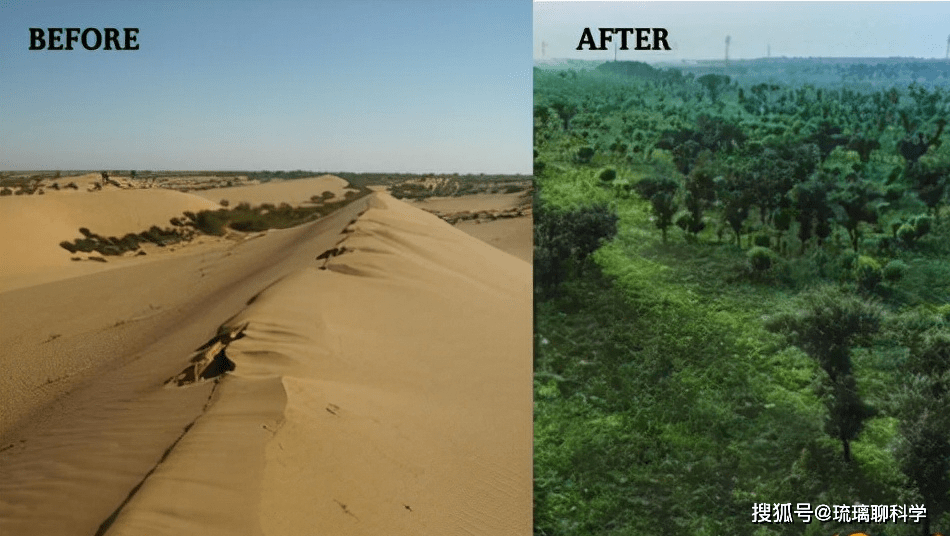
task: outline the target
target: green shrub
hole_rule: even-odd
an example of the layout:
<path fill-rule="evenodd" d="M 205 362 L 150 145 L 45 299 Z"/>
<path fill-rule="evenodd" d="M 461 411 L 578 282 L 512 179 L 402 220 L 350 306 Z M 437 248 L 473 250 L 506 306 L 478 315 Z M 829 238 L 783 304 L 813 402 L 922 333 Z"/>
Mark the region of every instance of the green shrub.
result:
<path fill-rule="evenodd" d="M 919 215 L 911 218 L 900 225 L 895 234 L 898 239 L 906 245 L 911 246 L 919 239 L 931 231 L 933 220 L 929 215 Z"/>
<path fill-rule="evenodd" d="M 859 256 L 858 254 L 852 251 L 845 251 L 840 254 L 839 259 L 839 264 L 842 269 L 847 270 L 852 270 Z"/>
<path fill-rule="evenodd" d="M 763 272 L 769 270 L 773 265 L 776 258 L 775 253 L 767 247 L 756 246 L 747 251 L 747 258 L 752 269 L 757 272 Z"/>
<path fill-rule="evenodd" d="M 753 241 L 754 245 L 760 247 L 765 248 L 769 248 L 771 245 L 771 241 L 769 236 L 764 234 L 759 234 L 754 237 Z"/>
<path fill-rule="evenodd" d="M 908 267 L 905 262 L 895 259 L 887 263 L 884 267 L 882 273 L 883 279 L 891 283 L 895 283 L 901 280 L 904 276 Z"/>
<path fill-rule="evenodd" d="M 592 147 L 586 146 L 579 149 L 576 153 L 576 158 L 577 162 L 582 163 L 589 163 L 592 159 L 595 153 L 595 151 Z"/>
<path fill-rule="evenodd" d="M 617 174 L 615 169 L 611 168 L 607 168 L 602 171 L 599 175 L 600 181 L 605 182 L 613 182 L 615 179 Z"/>
<path fill-rule="evenodd" d="M 854 264 L 853 271 L 855 280 L 860 288 L 867 291 L 873 291 L 883 278 L 882 270 L 880 265 L 877 261 L 870 257 L 862 255 L 858 257 Z"/>

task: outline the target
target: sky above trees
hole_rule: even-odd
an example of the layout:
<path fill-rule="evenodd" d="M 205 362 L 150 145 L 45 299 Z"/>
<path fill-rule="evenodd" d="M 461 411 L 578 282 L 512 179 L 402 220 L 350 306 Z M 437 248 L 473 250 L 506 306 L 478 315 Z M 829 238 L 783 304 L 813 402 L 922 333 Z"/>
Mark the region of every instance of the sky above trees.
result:
<path fill-rule="evenodd" d="M 0 169 L 295 170 L 373 172 L 531 173 L 531 2 L 521 1 L 456 2 L 451 0 L 224 2 L 144 2 L 3 2 L 0 29 Z M 31 27 L 138 27 L 138 51 L 29 51 Z"/>
<path fill-rule="evenodd" d="M 618 51 L 618 59 L 651 62 L 725 59 L 726 37 L 730 36 L 729 59 L 750 59 L 767 57 L 889 57 L 942 58 L 946 57 L 950 16 L 950 3 L 942 2 L 656 2 L 594 2 L 536 1 L 534 12 L 534 59 L 567 58 L 601 60 L 614 59 L 613 43 L 607 51 L 575 51 L 585 27 L 660 27 L 668 29 L 671 51 Z"/>

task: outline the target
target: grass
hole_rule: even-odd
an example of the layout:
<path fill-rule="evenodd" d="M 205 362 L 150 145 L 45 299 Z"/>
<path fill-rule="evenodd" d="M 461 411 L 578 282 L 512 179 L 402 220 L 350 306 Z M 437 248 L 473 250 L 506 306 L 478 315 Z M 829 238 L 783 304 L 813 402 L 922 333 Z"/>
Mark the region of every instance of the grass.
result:
<path fill-rule="evenodd" d="M 852 533 L 862 530 L 875 534 L 918 534 L 915 525 L 869 527 L 837 523 L 756 525 L 749 522 L 753 503 L 808 502 L 815 504 L 896 504 L 913 502 L 893 454 L 898 435 L 896 419 L 888 413 L 893 388 L 899 381 L 903 347 L 885 333 L 871 349 L 855 351 L 854 362 L 859 389 L 866 402 L 881 410 L 852 444 L 853 464 L 843 462 L 841 444 L 824 433 L 825 407 L 815 390 L 822 371 L 814 360 L 763 328 L 766 317 L 791 307 L 793 297 L 824 279 L 857 289 L 842 257 L 847 251 L 830 240 L 824 249 L 782 258 L 764 274 L 757 274 L 747 265 L 746 248 L 719 242 L 711 229 L 700 234 L 699 242 L 687 242 L 676 228 L 665 245 L 651 220 L 649 203 L 598 184 L 596 170 L 551 164 L 540 182 L 540 195 L 554 207 L 570 209 L 594 200 L 611 202 L 620 217 L 618 236 L 598 250 L 580 276 L 563 282 L 557 298 L 536 301 L 535 410 L 535 534 L 729 534 L 772 535 Z M 950 278 L 948 264 L 934 250 L 947 234 L 937 230 L 917 247 L 896 253 L 908 266 L 906 277 L 895 283 L 881 283 L 869 297 L 882 301 L 892 314 L 901 309 L 915 310 L 940 301 Z M 633 182 L 641 174 L 622 169 L 617 173 Z"/>

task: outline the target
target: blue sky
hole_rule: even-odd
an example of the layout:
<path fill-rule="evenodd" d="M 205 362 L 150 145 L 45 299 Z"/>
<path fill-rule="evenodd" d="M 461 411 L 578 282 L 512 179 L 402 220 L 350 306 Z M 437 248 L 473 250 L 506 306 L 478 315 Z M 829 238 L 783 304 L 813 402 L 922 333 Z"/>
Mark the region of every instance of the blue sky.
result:
<path fill-rule="evenodd" d="M 294 1 L 119 1 L 33 2 L 0 0 L 0 169 L 277 170 L 496 173 L 531 173 L 531 42 L 532 4 L 527 0 L 478 1 L 420 0 L 298 2 Z M 28 51 L 30 27 L 139 27 L 138 51 Z"/>
<path fill-rule="evenodd" d="M 729 59 L 749 59 L 766 57 L 770 47 L 772 57 L 890 57 L 945 58 L 950 31 L 950 2 L 539 2 L 535 4 L 533 48 L 535 58 L 542 59 L 541 42 L 546 42 L 545 58 L 613 59 L 613 46 L 607 51 L 576 51 L 584 27 L 662 27 L 669 31 L 670 52 L 618 51 L 618 59 L 654 62 L 712 59 L 723 59 L 725 54 L 725 36 L 730 36 Z"/>

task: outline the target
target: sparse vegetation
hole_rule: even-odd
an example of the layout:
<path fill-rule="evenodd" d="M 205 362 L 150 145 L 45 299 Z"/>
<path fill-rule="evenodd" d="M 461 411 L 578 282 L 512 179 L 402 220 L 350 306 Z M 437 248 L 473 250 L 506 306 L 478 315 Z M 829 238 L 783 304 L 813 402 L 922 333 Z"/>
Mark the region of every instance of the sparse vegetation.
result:
<path fill-rule="evenodd" d="M 114 256 L 139 251 L 142 243 L 151 243 L 161 247 L 191 240 L 199 233 L 214 236 L 225 236 L 229 230 L 241 232 L 255 232 L 276 228 L 288 228 L 312 221 L 328 214 L 342 205 L 338 204 L 298 207 L 293 207 L 285 203 L 278 206 L 267 204 L 255 207 L 242 203 L 235 207 L 184 213 L 184 218 L 171 218 L 171 228 L 152 227 L 146 231 L 136 234 L 127 234 L 121 238 L 100 236 L 86 228 L 78 229 L 83 238 L 61 242 L 60 246 L 72 253 L 80 252 L 89 253 L 94 251 L 103 255 Z M 363 188 L 346 199 L 352 201 L 371 193 L 371 189 Z"/>

